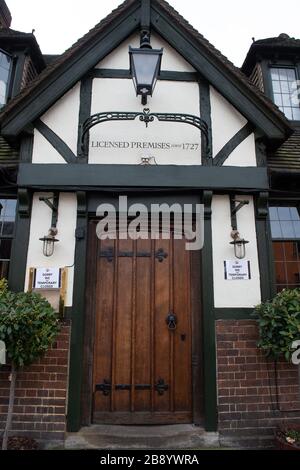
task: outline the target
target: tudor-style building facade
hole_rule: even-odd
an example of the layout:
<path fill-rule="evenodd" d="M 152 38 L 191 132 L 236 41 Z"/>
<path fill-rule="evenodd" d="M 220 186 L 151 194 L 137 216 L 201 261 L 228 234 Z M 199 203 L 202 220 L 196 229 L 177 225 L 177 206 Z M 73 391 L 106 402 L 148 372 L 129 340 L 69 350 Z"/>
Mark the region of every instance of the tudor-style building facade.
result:
<path fill-rule="evenodd" d="M 260 53 L 258 40 L 251 48 L 241 72 L 195 30 L 164 0 L 127 0 L 43 71 L 43 59 L 36 50 L 33 59 L 40 64 L 39 75 L 4 106 L 1 115 L 1 149 L 9 147 L 19 161 L 16 182 L 13 178 L 0 195 L 9 202 L 15 193 L 19 200 L 8 275 L 10 287 L 15 290 L 32 289 L 35 268 L 62 268 L 65 280 L 60 292 L 65 323 L 60 338 L 44 360 L 24 373 L 19 383 L 17 432 L 29 432 L 40 440 L 63 440 L 66 427 L 72 432 L 92 423 L 139 424 L 195 423 L 208 431 L 219 431 L 223 439 L 269 436 L 279 419 L 300 419 L 297 367 L 283 363 L 278 364 L 278 376 L 274 376 L 274 368 L 256 347 L 257 327 L 251 315 L 255 304 L 272 297 L 275 291 L 272 235 L 281 221 L 281 211 L 273 210 L 272 234 L 268 217 L 269 206 L 286 208 L 298 198 L 297 172 L 287 173 L 286 163 L 296 134 L 290 119 L 298 116 L 299 106 L 285 106 L 280 102 L 286 117 L 273 103 L 268 76 L 268 43 Z M 204 204 L 204 245 L 201 251 L 189 252 L 184 249 L 184 240 L 123 240 L 121 227 L 117 240 L 99 241 L 96 236 L 97 207 L 104 202 L 118 208 L 119 196 L 127 196 L 128 204 L 199 204 Z M 154 93 L 144 108 L 135 94 L 129 69 L 128 47 L 139 47 L 141 29 L 150 31 L 152 47 L 163 48 L 162 65 Z M 248 241 L 246 259 L 250 268 L 247 279 L 228 280 L 223 263 L 234 258 L 231 233 L 233 227 Z M 40 240 L 54 224 L 58 230 L 53 256 L 45 258 Z M 295 260 L 277 259 L 278 288 L 285 283 L 280 276 L 286 269 L 281 263 L 292 262 L 299 276 L 299 257 Z M 173 332 L 165 321 L 171 313 L 176 315 L 178 324 Z M 281 85 L 278 58 L 275 54 L 273 75 Z M 295 212 L 288 210 L 295 236 L 298 219 Z M 282 203 L 281 190 L 285 191 L 289 204 Z M 298 285 L 287 278 L 286 286 Z M 300 163 L 295 151 L 293 165 Z M 286 191 L 287 183 L 293 185 L 292 191 Z M 192 127 L 187 121 L 187 115 L 193 119 Z M 10 170 L 2 165 L 1 174 Z M 9 154 L 5 166 L 14 158 Z"/>

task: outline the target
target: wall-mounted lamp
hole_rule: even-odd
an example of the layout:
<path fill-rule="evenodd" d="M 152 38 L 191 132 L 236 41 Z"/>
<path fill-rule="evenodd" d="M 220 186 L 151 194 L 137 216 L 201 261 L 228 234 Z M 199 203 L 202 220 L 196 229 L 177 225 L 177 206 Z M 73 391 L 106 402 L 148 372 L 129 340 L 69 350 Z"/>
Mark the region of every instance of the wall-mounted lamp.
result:
<path fill-rule="evenodd" d="M 142 100 L 142 105 L 147 105 L 147 96 L 152 96 L 158 76 L 160 72 L 163 49 L 152 49 L 150 42 L 150 30 L 143 30 L 141 34 L 140 48 L 133 48 L 129 46 L 130 69 L 137 96 L 141 94 Z"/>
<path fill-rule="evenodd" d="M 51 227 L 48 232 L 49 233 L 42 238 L 38 239 L 43 242 L 43 252 L 44 256 L 49 257 L 53 255 L 54 250 L 54 246 L 56 242 L 59 242 L 59 240 L 55 238 L 57 234 L 57 228 L 55 227 Z"/>
<path fill-rule="evenodd" d="M 58 193 L 54 193 L 53 197 L 40 197 L 39 200 L 43 202 L 51 209 L 52 213 L 52 217 L 51 226 L 49 230 L 48 229 L 48 234 L 38 240 L 43 241 L 43 252 L 44 256 L 49 257 L 53 255 L 55 243 L 60 241 L 56 237 L 58 232 L 56 226 L 57 225 L 59 197 Z"/>
<path fill-rule="evenodd" d="M 229 243 L 234 246 L 234 253 L 236 258 L 241 259 L 245 258 L 246 254 L 246 245 L 250 242 L 240 237 L 240 236 L 237 226 L 237 220 L 236 216 L 237 212 L 243 208 L 244 206 L 249 205 L 249 200 L 235 200 L 233 196 L 230 197 L 231 217 L 231 224 L 232 228 L 231 237 L 233 241 Z"/>
<path fill-rule="evenodd" d="M 231 232 L 231 236 L 233 239 L 233 241 L 229 243 L 234 246 L 234 253 L 236 258 L 241 259 L 245 258 L 246 253 L 246 249 L 245 245 L 249 243 L 250 242 L 246 240 L 241 238 L 239 233 L 236 229 Z"/>

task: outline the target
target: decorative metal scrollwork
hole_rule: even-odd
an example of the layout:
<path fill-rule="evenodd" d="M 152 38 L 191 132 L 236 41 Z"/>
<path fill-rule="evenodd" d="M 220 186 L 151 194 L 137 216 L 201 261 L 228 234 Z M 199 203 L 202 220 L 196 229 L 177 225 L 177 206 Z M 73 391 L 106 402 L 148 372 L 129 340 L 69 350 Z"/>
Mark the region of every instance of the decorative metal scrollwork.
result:
<path fill-rule="evenodd" d="M 192 125 L 200 130 L 205 139 L 206 153 L 209 154 L 209 138 L 208 127 L 205 121 L 199 117 L 194 115 L 178 113 L 151 113 L 149 108 L 144 108 L 143 112 L 120 112 L 116 111 L 99 113 L 93 115 L 84 122 L 81 128 L 81 147 L 83 156 L 88 155 L 88 136 L 90 129 L 99 124 L 109 121 L 132 121 L 137 118 L 148 127 L 149 123 L 153 122 L 155 118 L 159 121 L 164 122 L 172 122 Z"/>

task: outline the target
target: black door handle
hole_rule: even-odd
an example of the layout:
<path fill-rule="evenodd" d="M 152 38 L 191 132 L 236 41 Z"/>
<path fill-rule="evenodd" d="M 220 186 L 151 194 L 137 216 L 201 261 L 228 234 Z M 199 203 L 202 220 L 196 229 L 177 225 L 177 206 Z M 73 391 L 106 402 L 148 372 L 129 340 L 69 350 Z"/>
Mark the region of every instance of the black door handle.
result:
<path fill-rule="evenodd" d="M 167 325 L 170 330 L 175 330 L 177 325 L 177 318 L 175 314 L 171 312 L 170 312 L 167 317 L 166 320 Z"/>

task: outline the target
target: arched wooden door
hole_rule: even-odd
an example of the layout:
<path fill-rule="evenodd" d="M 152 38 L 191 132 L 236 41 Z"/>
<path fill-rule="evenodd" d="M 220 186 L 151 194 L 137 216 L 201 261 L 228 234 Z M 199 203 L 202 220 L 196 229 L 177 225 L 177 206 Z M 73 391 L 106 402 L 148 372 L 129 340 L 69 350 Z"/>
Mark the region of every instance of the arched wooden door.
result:
<path fill-rule="evenodd" d="M 115 240 L 95 241 L 95 287 L 93 299 L 95 314 L 92 383 L 92 423 L 141 424 L 188 423 L 193 421 L 192 323 L 193 299 L 191 284 L 191 253 L 185 249 L 185 240 L 175 240 L 173 235 L 170 240 Z"/>

